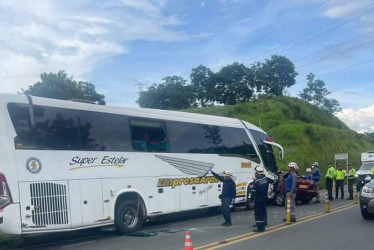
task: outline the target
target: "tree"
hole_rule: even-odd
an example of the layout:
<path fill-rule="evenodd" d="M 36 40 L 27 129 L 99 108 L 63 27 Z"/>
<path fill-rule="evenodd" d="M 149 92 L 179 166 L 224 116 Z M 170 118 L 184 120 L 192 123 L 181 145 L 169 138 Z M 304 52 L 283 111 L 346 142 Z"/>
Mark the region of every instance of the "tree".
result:
<path fill-rule="evenodd" d="M 138 100 L 137 101 L 141 107 L 147 108 L 166 109 L 170 110 L 177 109 L 184 109 L 189 108 L 194 106 L 195 96 L 191 85 L 187 85 L 187 81 L 181 77 L 177 76 L 169 76 L 164 78 L 162 83 L 158 84 L 154 84 L 145 91 L 141 92 Z"/>
<path fill-rule="evenodd" d="M 300 98 L 320 108 L 325 110 L 330 113 L 334 113 L 339 111 L 341 110 L 339 102 L 335 99 L 330 99 L 325 96 L 327 96 L 332 93 L 331 92 L 327 90 L 325 82 L 321 80 L 317 79 L 315 79 L 315 75 L 311 73 L 307 75 L 307 87 L 303 89 L 303 91 L 299 93 Z"/>
<path fill-rule="evenodd" d="M 293 63 L 287 58 L 283 56 L 276 55 L 272 55 L 270 59 L 266 59 L 264 63 L 259 64 L 255 65 L 257 91 L 265 93 L 267 95 L 275 95 L 273 96 L 283 95 L 286 89 L 290 87 L 296 83 L 295 77 L 298 75 L 296 71 Z"/>
<path fill-rule="evenodd" d="M 65 71 L 60 71 L 57 73 L 45 73 L 45 72 L 40 75 L 41 80 L 34 84 L 29 86 L 29 87 L 25 92 L 31 95 L 35 96 L 51 98 L 65 100 L 78 99 L 90 101 L 94 102 L 101 105 L 105 105 L 105 96 L 96 92 L 95 85 L 91 83 L 82 81 L 76 82 L 73 77 L 69 77 Z"/>
<path fill-rule="evenodd" d="M 249 101 L 252 97 L 254 92 L 254 86 L 248 78 L 249 73 L 249 69 L 244 65 L 237 62 L 233 62 L 235 63 L 228 65 L 221 68 L 221 70 L 214 75 L 215 80 L 215 100 L 221 103 L 226 104 L 235 104 Z"/>
<path fill-rule="evenodd" d="M 200 65 L 197 67 L 192 69 L 191 72 L 190 77 L 192 86 L 196 96 L 196 98 L 198 102 L 201 107 L 210 106 L 214 101 L 214 90 L 215 84 L 213 80 L 213 72 L 208 68 L 202 65 Z"/>

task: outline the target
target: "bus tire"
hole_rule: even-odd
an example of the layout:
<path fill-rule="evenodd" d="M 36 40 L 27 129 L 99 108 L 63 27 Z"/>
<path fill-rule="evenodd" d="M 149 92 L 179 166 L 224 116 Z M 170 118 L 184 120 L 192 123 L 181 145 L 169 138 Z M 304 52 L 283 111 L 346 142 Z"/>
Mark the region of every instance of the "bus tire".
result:
<path fill-rule="evenodd" d="M 134 232 L 141 228 L 143 221 L 143 213 L 142 202 L 139 202 L 135 200 L 123 200 L 118 206 L 115 212 L 115 222 L 116 228 L 118 233 L 122 234 L 126 234 Z"/>

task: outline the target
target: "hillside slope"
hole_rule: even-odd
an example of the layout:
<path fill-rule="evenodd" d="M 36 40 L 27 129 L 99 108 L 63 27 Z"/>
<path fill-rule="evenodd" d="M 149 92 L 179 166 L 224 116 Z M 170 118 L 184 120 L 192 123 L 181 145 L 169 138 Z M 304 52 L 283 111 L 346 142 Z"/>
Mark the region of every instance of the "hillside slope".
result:
<path fill-rule="evenodd" d="M 248 103 L 229 106 L 213 107 L 187 110 L 193 112 L 213 115 L 234 117 L 247 121 L 255 125 L 260 126 L 272 137 L 274 137 L 276 142 L 282 145 L 285 151 L 285 160 L 277 160 L 278 166 L 282 169 L 286 169 L 289 162 L 294 160 L 301 168 L 301 172 L 304 173 L 306 168 L 311 166 L 312 162 L 317 161 L 320 163 L 323 173 L 325 173 L 327 162 L 334 160 L 334 154 L 339 153 L 348 152 L 350 160 L 357 168 L 360 163 L 360 153 L 365 151 L 374 149 L 374 140 L 367 136 L 351 130 L 342 122 L 336 117 L 302 100 L 295 98 L 280 96 L 282 97 L 270 97 L 257 99 Z"/>

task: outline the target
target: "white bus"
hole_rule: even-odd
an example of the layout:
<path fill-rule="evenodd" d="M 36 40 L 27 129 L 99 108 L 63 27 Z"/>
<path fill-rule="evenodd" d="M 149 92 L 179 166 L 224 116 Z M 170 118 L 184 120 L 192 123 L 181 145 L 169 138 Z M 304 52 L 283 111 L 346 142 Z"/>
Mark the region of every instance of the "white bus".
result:
<path fill-rule="evenodd" d="M 241 120 L 236 119 L 180 112 L 133 108 L 122 108 L 20 95 L 0 94 L 0 233 L 11 234 L 26 234 L 65 231 L 113 225 L 122 233 L 132 232 L 140 228 L 144 221 L 155 216 L 221 205 L 218 196 L 223 185 L 211 175 L 210 169 L 218 173 L 229 168 L 236 177 L 237 194 L 236 203 L 247 202 L 249 183 L 254 179 L 254 167 L 258 165 L 265 167 L 267 175 L 274 176 L 276 165 L 271 145 L 276 146 L 283 152 L 281 146 L 268 140 L 267 134 L 259 128 Z"/>

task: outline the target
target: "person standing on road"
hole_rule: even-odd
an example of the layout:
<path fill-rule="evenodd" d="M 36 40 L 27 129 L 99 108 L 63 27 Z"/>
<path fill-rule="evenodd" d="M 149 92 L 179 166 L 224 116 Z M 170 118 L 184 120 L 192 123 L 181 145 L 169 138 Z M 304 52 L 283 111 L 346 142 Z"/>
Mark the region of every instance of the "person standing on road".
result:
<path fill-rule="evenodd" d="M 328 164 L 328 168 L 329 167 L 326 174 L 326 188 L 328 192 L 328 196 L 330 201 L 333 200 L 332 191 L 333 183 L 335 176 L 335 169 L 330 161 Z"/>
<path fill-rule="evenodd" d="M 311 168 L 307 168 L 306 171 L 305 179 L 308 180 L 312 180 L 312 176 L 313 177 L 311 173 L 312 172 Z"/>
<path fill-rule="evenodd" d="M 290 210 L 291 216 L 291 222 L 296 222 L 295 209 L 295 200 L 297 188 L 296 187 L 297 177 L 296 172 L 295 174 L 297 168 L 298 168 L 296 163 L 292 162 L 288 165 L 289 172 L 286 181 L 285 189 L 286 193 L 286 197 L 287 199 L 290 198 L 291 200 L 291 206 Z M 286 221 L 286 219 L 283 219 L 283 221 Z M 287 207 L 286 205 L 286 209 L 287 211 Z"/>
<path fill-rule="evenodd" d="M 349 163 L 349 171 L 347 179 L 348 179 L 348 186 L 349 198 L 348 196 L 347 200 L 353 200 L 353 187 L 355 179 L 355 175 L 356 171 L 353 167 L 352 163 Z"/>
<path fill-rule="evenodd" d="M 342 166 L 340 165 L 338 165 L 338 170 L 336 172 L 336 184 L 335 199 L 338 199 L 339 188 L 341 191 L 341 195 L 340 199 L 344 199 L 344 183 L 346 172 L 346 170 L 342 169 Z"/>
<path fill-rule="evenodd" d="M 221 200 L 222 210 L 222 214 L 224 218 L 224 222 L 221 224 L 224 226 L 230 226 L 232 225 L 230 212 L 230 204 L 232 203 L 236 196 L 236 186 L 234 181 L 232 178 L 232 172 L 229 170 L 227 170 L 223 172 L 223 176 L 219 175 L 215 172 L 211 171 L 214 177 L 222 182 L 223 182 L 222 191 L 222 193 L 218 196 Z"/>
<path fill-rule="evenodd" d="M 316 184 L 317 191 L 316 200 L 314 203 L 320 203 L 320 196 L 319 192 L 320 186 L 319 188 L 320 176 L 320 171 L 318 167 L 318 162 L 314 162 L 312 165 L 312 179 Z"/>
<path fill-rule="evenodd" d="M 264 169 L 260 166 L 255 167 L 255 179 L 253 182 L 253 186 L 251 190 L 251 207 L 254 207 L 254 209 L 256 224 L 252 226 L 258 228 L 253 230 L 255 232 L 261 232 L 265 231 L 265 227 L 267 226 L 267 216 L 266 205 L 268 201 L 268 195 L 269 183 L 273 183 L 274 181 L 264 175 Z M 252 205 L 254 200 L 254 206 Z"/>

